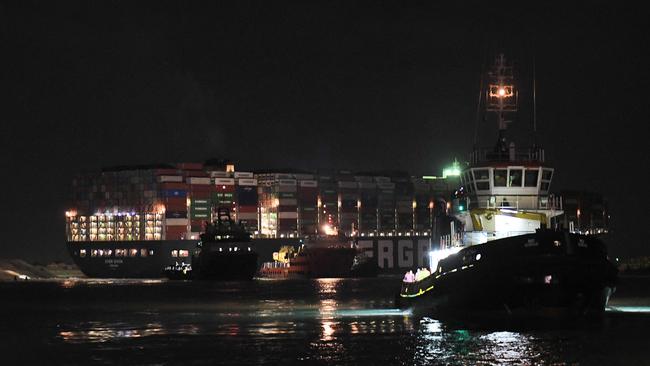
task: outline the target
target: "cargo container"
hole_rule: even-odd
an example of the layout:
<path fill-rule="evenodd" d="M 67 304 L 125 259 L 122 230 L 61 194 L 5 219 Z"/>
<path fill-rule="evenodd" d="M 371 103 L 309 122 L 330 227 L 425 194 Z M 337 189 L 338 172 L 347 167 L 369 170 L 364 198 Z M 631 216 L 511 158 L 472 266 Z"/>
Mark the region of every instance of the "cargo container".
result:
<path fill-rule="evenodd" d="M 213 211 L 220 206 L 229 207 L 235 219 L 258 238 L 293 238 L 322 233 L 325 226 L 350 234 L 353 228 L 362 235 L 398 234 L 407 230 L 431 231 L 434 210 L 432 204 L 441 200 L 443 207 L 450 194 L 450 187 L 456 188 L 458 182 L 451 179 L 409 179 L 402 177 L 375 176 L 342 171 L 335 175 L 303 173 L 258 173 L 214 170 L 200 163 L 125 168 L 78 175 L 72 180 L 72 204 L 66 218 L 66 233 L 70 251 L 76 261 L 81 258 L 81 247 L 89 257 L 93 248 L 103 248 L 102 257 L 96 252 L 97 265 L 111 272 L 106 260 L 106 250 L 112 250 L 111 263 L 127 258 L 132 249 L 139 251 L 145 250 L 149 258 L 158 257 L 160 250 L 166 259 L 179 258 L 179 250 L 190 251 L 195 247 L 197 235 L 205 229 L 205 223 L 211 221 Z M 120 258 L 114 258 L 116 249 L 120 249 Z M 151 249 L 155 254 L 149 255 Z"/>

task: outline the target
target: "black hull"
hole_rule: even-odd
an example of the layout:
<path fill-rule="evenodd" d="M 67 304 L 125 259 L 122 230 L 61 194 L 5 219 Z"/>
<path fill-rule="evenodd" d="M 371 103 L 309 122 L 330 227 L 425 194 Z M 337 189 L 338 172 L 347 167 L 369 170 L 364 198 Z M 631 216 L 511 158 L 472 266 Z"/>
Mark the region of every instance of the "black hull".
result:
<path fill-rule="evenodd" d="M 191 254 L 196 247 L 197 241 L 189 240 L 173 240 L 171 241 L 146 241 L 82 242 L 67 242 L 67 248 L 74 262 L 85 275 L 92 278 L 160 278 L 164 276 L 163 269 L 167 266 L 182 262 L 191 263 Z M 135 256 L 115 256 L 115 249 L 125 249 L 129 251 L 134 249 L 138 252 Z M 114 253 L 110 256 L 93 256 L 93 250 L 110 250 Z M 172 251 L 186 250 L 190 256 L 186 257 L 172 257 Z M 85 256 L 80 255 L 81 250 L 85 250 Z M 142 256 L 142 250 L 146 250 L 146 256 Z"/>
<path fill-rule="evenodd" d="M 257 262 L 258 256 L 255 252 L 238 252 L 230 253 L 212 252 L 203 254 L 193 262 L 192 278 L 199 280 L 251 280 L 257 272 L 258 268 Z"/>
<path fill-rule="evenodd" d="M 435 273 L 419 282 L 403 285 L 400 293 L 396 298 L 398 306 L 412 308 L 419 312 L 445 316 L 463 316 L 474 313 L 484 313 L 507 316 L 549 316 L 570 317 L 599 316 L 603 314 L 610 295 L 616 290 L 617 270 L 603 255 L 575 248 L 566 250 L 552 246 L 529 249 L 508 248 L 512 251 L 491 250 L 497 245 L 509 246 L 513 243 L 518 243 L 516 239 L 510 242 L 485 244 L 467 248 L 441 262 L 442 271 Z M 526 244 L 529 236 L 518 242 Z M 475 260 L 478 253 L 480 260 Z"/>

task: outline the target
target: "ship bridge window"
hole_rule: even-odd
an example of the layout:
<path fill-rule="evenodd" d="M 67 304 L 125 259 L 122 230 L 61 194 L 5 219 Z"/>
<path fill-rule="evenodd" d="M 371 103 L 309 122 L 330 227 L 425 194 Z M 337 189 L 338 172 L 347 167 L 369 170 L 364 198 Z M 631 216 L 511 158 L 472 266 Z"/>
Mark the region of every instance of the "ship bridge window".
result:
<path fill-rule="evenodd" d="M 536 187 L 538 182 L 539 170 L 537 169 L 526 169 L 525 173 L 525 177 L 524 186 L 527 187 Z"/>
<path fill-rule="evenodd" d="M 494 186 L 497 187 L 504 187 L 506 186 L 506 182 L 507 170 L 505 169 L 495 169 L 494 172 Z"/>
<path fill-rule="evenodd" d="M 178 250 L 172 250 L 171 252 L 171 256 L 174 257 L 178 257 Z"/>
<path fill-rule="evenodd" d="M 136 257 L 138 253 L 138 250 L 136 249 L 130 249 L 129 254 L 130 257 Z"/>
<path fill-rule="evenodd" d="M 178 252 L 178 256 L 181 257 L 189 257 L 189 251 L 187 250 L 179 250 Z"/>
<path fill-rule="evenodd" d="M 81 249 L 79 252 L 79 256 L 81 257 L 85 257 L 86 255 L 86 251 L 85 249 Z"/>
<path fill-rule="evenodd" d="M 544 169 L 542 173 L 542 179 L 545 180 L 550 181 L 552 177 L 553 172 L 552 170 Z"/>
<path fill-rule="evenodd" d="M 473 169 L 474 179 L 477 180 L 489 180 L 489 170 L 487 169 L 475 169 L 474 171 Z"/>
<path fill-rule="evenodd" d="M 540 187 L 541 191 L 545 191 L 545 192 L 549 190 L 549 187 L 550 183 L 548 182 L 542 182 Z"/>
<path fill-rule="evenodd" d="M 487 169 L 476 169 L 472 171 L 473 175 L 473 176 L 476 183 L 476 190 L 480 190 L 481 191 L 490 189 L 489 182 L 489 170 Z"/>
<path fill-rule="evenodd" d="M 509 175 L 508 186 L 511 187 L 521 187 L 523 182 L 523 173 L 522 169 L 510 169 L 509 171 Z"/>

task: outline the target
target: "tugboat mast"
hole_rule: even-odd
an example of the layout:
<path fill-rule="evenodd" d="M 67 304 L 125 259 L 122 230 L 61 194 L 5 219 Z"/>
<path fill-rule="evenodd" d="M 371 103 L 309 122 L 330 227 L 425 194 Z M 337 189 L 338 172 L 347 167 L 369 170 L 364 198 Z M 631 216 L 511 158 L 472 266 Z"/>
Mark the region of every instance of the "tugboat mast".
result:
<path fill-rule="evenodd" d="M 486 111 L 495 113 L 497 119 L 498 129 L 498 139 L 495 151 L 501 158 L 505 158 L 509 148 L 506 139 L 505 133 L 507 125 L 513 121 L 506 119 L 507 115 L 517 111 L 517 105 L 518 93 L 515 88 L 514 81 L 513 68 L 506 63 L 506 59 L 503 54 L 499 54 L 496 58 L 493 66 L 488 73 L 489 83 L 486 93 Z"/>

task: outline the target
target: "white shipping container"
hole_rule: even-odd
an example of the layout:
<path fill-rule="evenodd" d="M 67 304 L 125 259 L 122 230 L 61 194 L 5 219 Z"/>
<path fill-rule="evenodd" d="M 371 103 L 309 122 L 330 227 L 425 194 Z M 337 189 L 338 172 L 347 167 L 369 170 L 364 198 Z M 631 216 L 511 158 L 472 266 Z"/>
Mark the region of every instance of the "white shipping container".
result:
<path fill-rule="evenodd" d="M 293 198 L 279 198 L 278 200 L 278 204 L 284 206 L 288 206 L 297 205 L 297 199 Z"/>
<path fill-rule="evenodd" d="M 292 174 L 275 174 L 275 178 L 276 180 L 289 179 L 293 179 L 294 177 L 294 175 Z"/>
<path fill-rule="evenodd" d="M 186 182 L 192 185 L 207 185 L 211 184 L 211 178 L 207 177 L 188 177 Z"/>
<path fill-rule="evenodd" d="M 313 180 L 302 180 L 304 181 L 300 181 L 300 186 L 303 187 L 316 187 L 318 186 L 317 181 Z"/>
<path fill-rule="evenodd" d="M 215 185 L 233 185 L 235 184 L 235 180 L 232 178 L 215 178 L 214 181 L 215 181 Z"/>
<path fill-rule="evenodd" d="M 279 212 L 278 214 L 278 218 L 281 219 L 297 219 L 298 215 L 297 212 Z"/>
<path fill-rule="evenodd" d="M 353 189 L 358 187 L 357 182 L 352 182 L 340 181 L 338 184 L 339 188 Z"/>
<path fill-rule="evenodd" d="M 314 178 L 315 177 L 311 174 L 296 174 L 294 175 L 297 180 L 313 180 Z"/>
<path fill-rule="evenodd" d="M 229 172 L 221 171 L 211 171 L 210 173 L 210 177 L 217 178 L 226 178 L 231 176 Z"/>
<path fill-rule="evenodd" d="M 283 186 L 296 186 L 296 180 L 294 179 L 281 179 L 279 180 L 278 181 L 278 185 Z"/>
<path fill-rule="evenodd" d="M 388 183 L 380 182 L 378 183 L 377 184 L 378 188 L 383 189 L 393 189 L 395 188 L 395 184 L 393 183 Z"/>
<path fill-rule="evenodd" d="M 378 186 L 377 185 L 376 183 L 368 182 L 359 182 L 359 188 L 364 189 L 374 189 Z"/>
<path fill-rule="evenodd" d="M 162 175 L 157 177 L 158 182 L 162 183 L 169 182 L 177 182 L 181 183 L 183 182 L 183 178 L 184 177 L 180 176 Z"/>
<path fill-rule="evenodd" d="M 243 186 L 257 186 L 257 179 L 240 178 L 242 179 L 238 179 L 238 185 Z"/>
<path fill-rule="evenodd" d="M 167 218 L 165 221 L 166 226 L 187 226 L 189 221 L 188 220 L 187 218 Z"/>
<path fill-rule="evenodd" d="M 374 181 L 380 183 L 388 183 L 390 182 L 390 178 L 389 177 L 385 177 L 377 176 L 379 177 L 374 177 Z"/>
<path fill-rule="evenodd" d="M 285 192 L 289 193 L 293 192 L 297 192 L 297 186 L 293 185 L 294 186 L 285 185 L 283 186 L 278 186 L 277 192 Z"/>
<path fill-rule="evenodd" d="M 234 178 L 253 178 L 253 173 L 251 172 L 235 172 L 234 174 Z"/>

